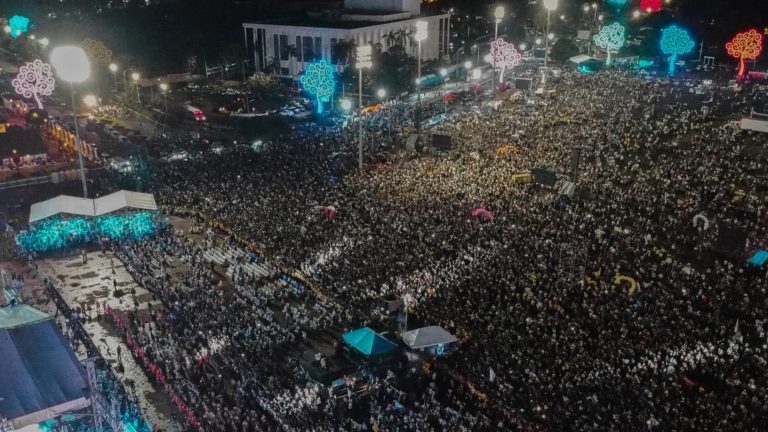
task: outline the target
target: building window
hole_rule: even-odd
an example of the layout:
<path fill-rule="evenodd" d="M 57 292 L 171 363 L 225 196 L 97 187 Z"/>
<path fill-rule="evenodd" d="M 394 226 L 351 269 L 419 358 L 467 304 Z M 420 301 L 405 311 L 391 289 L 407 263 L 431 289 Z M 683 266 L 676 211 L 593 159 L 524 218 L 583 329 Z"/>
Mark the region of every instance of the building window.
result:
<path fill-rule="evenodd" d="M 274 44 L 273 51 L 273 57 L 276 61 L 277 60 L 280 52 L 279 47 L 278 35 L 274 34 L 276 35 L 273 35 Z"/>
<path fill-rule="evenodd" d="M 303 57 L 305 62 L 309 62 L 314 59 L 313 46 L 313 41 L 312 37 L 303 37 Z"/>
<path fill-rule="evenodd" d="M 300 36 L 296 36 L 296 43 L 295 48 L 296 56 L 298 61 L 302 61 L 302 41 Z"/>
<path fill-rule="evenodd" d="M 289 69 L 287 68 L 282 68 L 280 69 L 281 75 L 285 76 L 289 75 Z"/>
<path fill-rule="evenodd" d="M 316 58 L 320 59 L 323 58 L 322 40 L 323 39 L 319 37 L 315 37 L 314 42 L 315 46 L 314 47 L 314 53 L 315 51 Z"/>
<path fill-rule="evenodd" d="M 336 38 L 331 38 L 330 41 L 330 50 L 331 62 L 334 66 L 335 65 L 339 64 L 338 54 L 336 50 L 337 40 Z"/>
<path fill-rule="evenodd" d="M 280 56 L 281 60 L 288 60 L 289 58 L 288 40 L 288 36 L 286 35 L 280 35 Z"/>

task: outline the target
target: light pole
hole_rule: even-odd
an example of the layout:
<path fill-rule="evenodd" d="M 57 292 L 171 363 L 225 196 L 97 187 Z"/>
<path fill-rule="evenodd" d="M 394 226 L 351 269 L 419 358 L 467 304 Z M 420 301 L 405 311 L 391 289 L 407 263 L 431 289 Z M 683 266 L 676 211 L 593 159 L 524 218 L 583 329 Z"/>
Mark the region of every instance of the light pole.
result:
<path fill-rule="evenodd" d="M 136 72 L 133 72 L 131 76 L 131 77 L 134 82 L 136 86 L 137 98 L 138 103 L 140 104 L 141 102 L 140 98 L 139 85 L 138 81 L 140 78 L 140 74 Z"/>
<path fill-rule="evenodd" d="M 372 68 L 372 45 L 363 45 L 357 47 L 357 59 L 356 64 L 359 74 L 359 80 L 358 105 L 359 109 L 358 128 L 358 155 L 359 169 L 362 170 L 363 166 L 363 122 L 362 111 L 363 107 L 362 102 L 362 70 L 365 68 Z"/>
<path fill-rule="evenodd" d="M 504 10 L 503 6 L 498 6 L 495 10 L 494 14 L 495 18 L 495 24 L 494 41 L 498 40 L 498 27 L 504 16 Z M 495 58 L 492 58 L 492 76 L 491 85 L 494 96 L 496 92 L 495 77 L 495 71 L 496 67 L 495 62 Z"/>
<path fill-rule="evenodd" d="M 161 83 L 159 86 L 161 91 L 163 95 L 164 103 L 165 113 L 167 116 L 167 91 L 169 87 L 167 83 Z"/>
<path fill-rule="evenodd" d="M 109 66 L 109 70 L 113 73 L 115 90 L 116 88 L 117 90 L 117 82 L 116 73 L 118 69 L 118 67 L 115 63 L 111 63 Z"/>
<path fill-rule="evenodd" d="M 417 78 L 418 102 L 417 111 L 418 129 L 420 132 L 421 126 L 421 72 L 422 50 L 422 42 L 428 37 L 428 22 L 421 20 L 415 23 L 416 27 L 416 31 L 414 37 L 418 44 Z"/>
<path fill-rule="evenodd" d="M 557 8 L 558 0 L 544 0 L 543 2 L 545 7 L 547 11 L 547 21 L 545 43 L 544 61 L 544 65 L 545 71 L 547 67 L 548 47 L 549 36 L 550 16 L 551 12 Z"/>
<path fill-rule="evenodd" d="M 82 48 L 73 46 L 64 46 L 53 49 L 51 53 L 51 62 L 60 78 L 70 84 L 71 99 L 74 119 L 74 123 L 76 139 L 76 146 L 78 154 L 84 199 L 88 197 L 88 193 L 82 152 L 83 148 L 79 135 L 79 130 L 74 93 L 74 83 L 79 83 L 85 81 L 90 75 L 90 65 L 87 57 Z"/>

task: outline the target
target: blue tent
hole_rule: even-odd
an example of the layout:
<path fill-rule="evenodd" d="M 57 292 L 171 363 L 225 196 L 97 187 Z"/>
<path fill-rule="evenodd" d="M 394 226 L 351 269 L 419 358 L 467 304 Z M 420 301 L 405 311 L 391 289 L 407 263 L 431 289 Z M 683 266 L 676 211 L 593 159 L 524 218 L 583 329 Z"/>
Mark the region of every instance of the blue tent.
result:
<path fill-rule="evenodd" d="M 349 332 L 343 335 L 344 342 L 361 353 L 367 356 L 374 356 L 386 353 L 395 349 L 397 345 L 374 332 L 373 330 L 367 327 L 363 327 Z"/>
<path fill-rule="evenodd" d="M 43 421 L 64 412 L 74 411 L 87 407 L 90 403 L 87 397 L 88 384 L 85 371 L 57 327 L 55 321 L 50 317 L 26 305 L 4 308 L 0 314 L 0 416 L 11 420 L 12 425 L 16 428 Z"/>
<path fill-rule="evenodd" d="M 765 264 L 768 260 L 768 251 L 763 250 L 759 250 L 750 258 L 749 262 L 754 265 L 759 266 L 761 266 Z"/>

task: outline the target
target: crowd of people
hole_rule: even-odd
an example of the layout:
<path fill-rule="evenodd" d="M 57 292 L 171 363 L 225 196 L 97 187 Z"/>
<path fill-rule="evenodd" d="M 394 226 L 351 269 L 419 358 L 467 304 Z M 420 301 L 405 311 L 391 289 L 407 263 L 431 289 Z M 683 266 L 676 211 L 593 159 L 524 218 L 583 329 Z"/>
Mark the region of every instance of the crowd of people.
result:
<path fill-rule="evenodd" d="M 621 71 L 590 75 L 565 74 L 536 105 L 503 102 L 499 107 L 457 111 L 429 131 L 453 136 L 453 147 L 447 154 L 412 157 L 394 149 L 389 158 L 355 173 L 357 128 L 298 127 L 292 136 L 266 143 L 261 152 L 242 146 L 188 160 L 160 162 L 153 172 L 153 191 L 170 212 L 189 209 L 228 228 L 271 263 L 272 274 L 258 277 L 233 269 L 234 286 L 228 288 L 205 258 L 205 247 L 169 232 L 156 239 L 122 245 L 117 251 L 135 277 L 164 304 L 149 320 L 133 317 L 135 333 L 209 431 L 260 431 L 279 423 L 296 430 L 466 431 L 511 430 L 760 430 L 768 416 L 767 270 L 746 262 L 752 252 L 766 246 L 768 219 L 765 196 L 768 138 L 732 127 L 730 118 L 765 103 L 766 95 L 750 85 L 738 90 L 714 84 L 699 92 L 691 91 L 700 80 L 642 79 Z M 457 353 L 428 365 L 399 368 L 401 376 L 371 376 L 367 396 L 337 401 L 296 374 L 296 359 L 287 348 L 332 327 L 352 328 L 373 311 L 383 296 L 403 296 L 411 314 L 421 322 L 443 326 L 463 341 Z M 275 268 L 300 270 L 321 293 L 291 289 Z M 555 188 L 513 179 L 538 167 L 560 174 Z M 400 112 L 380 115 L 388 125 L 407 120 Z M 166 268 L 181 268 L 183 283 L 172 283 Z M 243 251 L 233 266 L 262 259 Z M 559 185 L 573 181 L 576 193 L 560 194 Z M 472 216 L 481 207 L 489 217 Z"/>

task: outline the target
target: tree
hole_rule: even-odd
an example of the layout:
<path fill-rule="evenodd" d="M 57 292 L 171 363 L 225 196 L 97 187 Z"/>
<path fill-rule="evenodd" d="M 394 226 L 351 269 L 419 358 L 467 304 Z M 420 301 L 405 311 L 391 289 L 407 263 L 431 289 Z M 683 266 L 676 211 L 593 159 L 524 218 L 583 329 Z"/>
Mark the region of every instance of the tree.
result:
<path fill-rule="evenodd" d="M 690 53 L 694 46 L 694 43 L 687 31 L 675 25 L 671 25 L 662 30 L 662 35 L 660 45 L 662 53 L 670 56 L 669 61 L 669 76 L 674 75 L 675 69 L 675 65 L 678 56 Z"/>
<path fill-rule="evenodd" d="M 300 79 L 301 84 L 308 93 L 316 97 L 317 101 L 317 107 L 318 113 L 323 113 L 323 102 L 328 102 L 335 89 L 334 73 L 332 66 L 322 59 L 318 62 L 310 64 Z"/>
<path fill-rule="evenodd" d="M 501 38 L 499 38 L 491 43 L 491 56 L 492 66 L 496 69 L 501 69 L 499 80 L 500 83 L 503 82 L 503 76 L 506 69 L 508 68 L 512 69 L 520 63 L 522 57 L 520 53 L 515 49 L 514 44 L 508 43 Z"/>
<path fill-rule="evenodd" d="M 625 28 L 617 22 L 612 23 L 614 24 L 607 25 L 602 27 L 599 33 L 593 36 L 593 40 L 597 46 L 607 51 L 607 56 L 606 65 L 610 65 L 611 59 L 611 52 L 619 49 L 624 45 L 625 39 Z"/>
<path fill-rule="evenodd" d="M 353 57 L 353 53 L 357 46 L 355 40 L 339 40 L 333 48 L 334 50 L 334 57 L 342 64 L 349 64 Z"/>
<path fill-rule="evenodd" d="M 257 72 L 249 77 L 246 84 L 250 92 L 264 93 L 269 92 L 273 90 L 277 87 L 278 83 L 276 79 L 272 76 L 261 72 Z"/>
<path fill-rule="evenodd" d="M 94 40 L 88 38 L 88 39 L 83 40 L 82 45 L 83 49 L 86 53 L 90 61 L 93 63 L 99 64 L 106 67 L 112 62 L 112 51 L 107 48 L 103 42 Z"/>
<path fill-rule="evenodd" d="M 564 63 L 570 58 L 574 56 L 579 54 L 579 50 L 572 40 L 568 38 L 559 38 L 552 47 L 550 53 L 550 57 L 554 60 L 558 62 Z"/>
<path fill-rule="evenodd" d="M 55 88 L 55 81 L 53 77 L 51 66 L 38 59 L 33 62 L 25 64 L 24 66 L 20 67 L 17 76 L 12 81 L 12 85 L 17 93 L 26 98 L 33 97 L 39 109 L 43 109 L 43 105 L 40 96 L 50 96 Z"/>
<path fill-rule="evenodd" d="M 729 55 L 735 59 L 739 60 L 738 78 L 742 78 L 745 74 L 746 70 L 745 60 L 755 60 L 760 55 L 762 48 L 763 36 L 755 28 L 748 31 L 736 34 L 732 40 L 726 43 L 725 47 Z"/>

